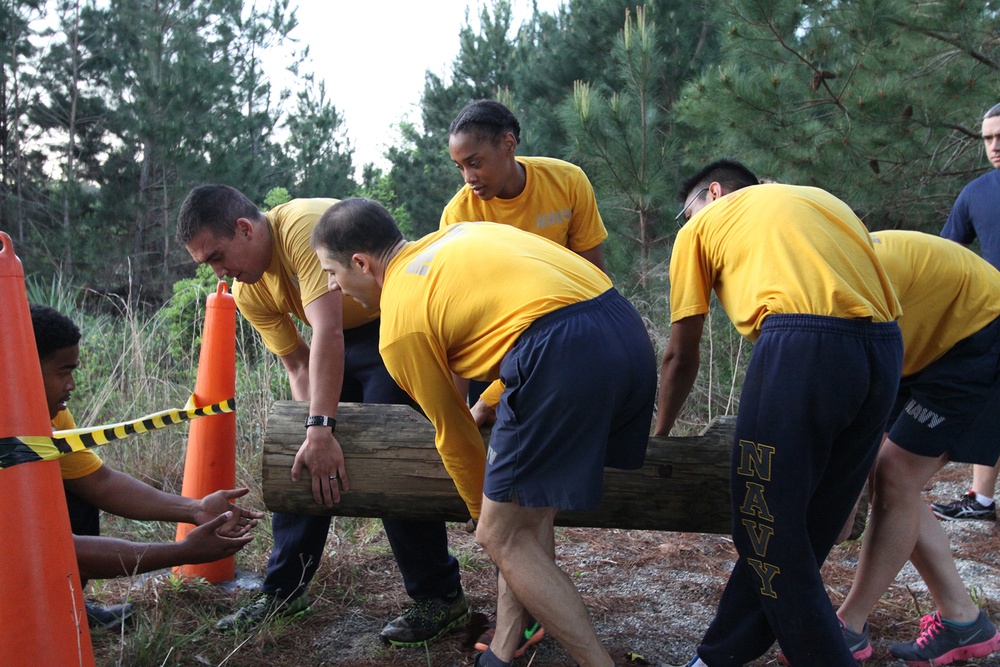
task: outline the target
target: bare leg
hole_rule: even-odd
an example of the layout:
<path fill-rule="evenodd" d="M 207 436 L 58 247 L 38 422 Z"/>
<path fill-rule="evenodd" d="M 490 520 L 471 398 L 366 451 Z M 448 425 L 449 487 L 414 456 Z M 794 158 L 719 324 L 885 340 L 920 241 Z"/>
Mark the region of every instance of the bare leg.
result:
<path fill-rule="evenodd" d="M 872 609 L 892 582 L 915 548 L 921 535 L 922 523 L 921 518 L 928 510 L 921 497 L 922 488 L 929 478 L 946 463 L 946 457 L 932 458 L 911 454 L 886 438 L 879 453 L 873 474 L 874 484 L 870 487 L 872 512 L 866 538 L 863 543 L 856 575 L 850 591 L 837 613 L 852 631 L 861 631 Z"/>
<path fill-rule="evenodd" d="M 1000 465 L 991 466 L 979 465 L 973 465 L 973 481 L 972 490 L 979 494 L 990 498 L 994 498 L 998 474 L 1000 471 Z"/>
<path fill-rule="evenodd" d="M 925 582 L 939 612 L 943 618 L 960 623 L 971 622 L 977 618 L 979 610 L 971 598 L 957 570 L 951 551 L 949 538 L 929 507 L 925 506 L 920 517 L 920 534 L 915 548 L 911 556 L 911 560 Z"/>
<path fill-rule="evenodd" d="M 502 573 L 498 579 L 498 605 L 496 633 L 491 644 L 491 651 L 506 661 L 510 661 L 500 656 L 513 655 L 519 645 L 530 616 L 528 612 L 508 585 Z M 539 524 L 538 541 L 544 546 L 549 557 L 554 561 L 555 555 L 554 549 L 553 514 L 549 519 Z"/>
<path fill-rule="evenodd" d="M 476 538 L 500 569 L 505 586 L 516 598 L 559 642 L 581 667 L 613 667 L 614 663 L 598 638 L 582 599 L 569 578 L 555 563 L 551 551 L 551 527 L 556 512 L 552 508 L 525 508 L 515 502 L 499 503 L 485 498 Z M 498 604 L 497 639 L 504 643 L 491 650 L 500 660 L 509 661 L 513 658 L 512 642 L 516 646 L 516 638 L 510 638 L 515 623 L 503 618 L 504 614 L 517 609 L 504 604 Z M 543 527 L 549 537 L 543 542 L 541 538 Z"/>

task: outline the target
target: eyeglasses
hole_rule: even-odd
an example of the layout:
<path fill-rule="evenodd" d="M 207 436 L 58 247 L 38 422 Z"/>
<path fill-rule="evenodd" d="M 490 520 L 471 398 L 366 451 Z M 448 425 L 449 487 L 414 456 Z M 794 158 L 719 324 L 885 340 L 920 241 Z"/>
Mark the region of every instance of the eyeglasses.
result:
<path fill-rule="evenodd" d="M 675 218 L 675 223 L 680 221 L 685 212 L 691 207 L 693 203 L 710 189 L 706 187 L 700 190 L 688 201 Z"/>

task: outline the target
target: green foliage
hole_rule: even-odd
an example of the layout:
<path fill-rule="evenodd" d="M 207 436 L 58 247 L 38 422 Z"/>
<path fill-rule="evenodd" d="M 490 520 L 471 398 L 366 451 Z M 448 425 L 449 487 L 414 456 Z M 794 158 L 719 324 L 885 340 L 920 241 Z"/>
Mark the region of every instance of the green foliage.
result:
<path fill-rule="evenodd" d="M 75 321 L 80 299 L 80 289 L 64 278 L 63 273 L 57 273 L 47 279 L 39 275 L 31 275 L 26 278 L 25 285 L 28 301 L 32 303 L 51 307 Z"/>
<path fill-rule="evenodd" d="M 414 230 L 409 212 L 404 205 L 399 202 L 393 179 L 391 174 L 387 174 L 372 165 L 366 165 L 363 171 L 363 178 L 362 183 L 357 189 L 354 196 L 367 198 L 378 202 L 387 208 L 393 216 L 397 224 L 405 236 L 411 236 Z"/>
<path fill-rule="evenodd" d="M 351 152 L 340 117 L 321 84 L 313 85 L 312 75 L 298 74 L 305 51 L 291 52 L 288 81 L 299 93 L 279 89 L 263 71 L 262 53 L 282 49 L 296 23 L 289 1 L 200 0 L 172 3 L 139 0 L 20 2 L 0 4 L 0 33 L 3 43 L 17 45 L 0 53 L 0 228 L 12 232 L 28 273 L 46 276 L 62 272 L 81 285 L 92 286 L 102 293 L 134 293 L 132 297 L 159 305 L 168 298 L 187 261 L 186 252 L 172 240 L 177 210 L 190 185 L 201 182 L 231 183 L 258 201 L 272 182 L 289 183 L 297 196 L 344 195 L 353 190 Z M 287 142 L 274 135 L 284 120 Z"/>
<path fill-rule="evenodd" d="M 825 187 L 849 203 L 871 228 L 914 228 L 937 233 L 961 187 L 986 165 L 977 127 L 983 112 L 996 102 L 1000 47 L 995 3 L 956 1 L 923 3 L 901 0 L 831 3 L 802 3 L 789 0 L 761 3 L 750 0 L 724 2 L 724 62 L 707 70 L 685 89 L 677 112 L 693 138 L 686 144 L 684 159 L 691 168 L 725 153 L 743 159 L 762 175 L 781 181 Z"/>
<path fill-rule="evenodd" d="M 297 106 L 285 122 L 289 134 L 284 144 L 294 180 L 294 190 L 297 197 L 329 197 L 342 198 L 354 189 L 352 157 L 353 149 L 344 133 L 343 120 L 333 104 L 327 99 L 325 83 L 321 81 L 317 85 L 309 75 L 306 79 L 307 86 L 297 94 Z"/>
<path fill-rule="evenodd" d="M 466 103 L 474 99 L 495 95 L 497 90 L 510 87 L 513 47 L 509 36 L 512 28 L 511 6 L 508 0 L 494 0 L 491 8 L 484 6 L 479 15 L 481 28 L 479 33 L 473 32 L 467 21 L 460 33 L 460 51 L 454 62 L 452 82 L 448 83 L 428 71 L 421 102 L 422 130 L 407 122 L 400 125 L 402 145 L 390 147 L 386 156 L 392 164 L 391 175 L 398 202 L 408 210 L 414 234 L 420 236 L 438 229 L 442 209 L 461 186 L 462 180 L 451 160 L 448 150 L 448 128 L 452 120 Z"/>
<path fill-rule="evenodd" d="M 671 158 L 675 153 L 670 137 L 669 117 L 659 103 L 659 93 L 666 85 L 666 66 L 659 35 L 654 22 L 647 20 L 647 12 L 640 6 L 634 16 L 627 14 L 624 29 L 615 42 L 614 57 L 620 90 L 608 95 L 595 92 L 589 84 L 577 82 L 571 102 L 566 105 L 563 119 L 573 146 L 572 154 L 592 174 L 605 210 L 613 209 L 630 232 L 626 234 L 624 226 L 617 226 L 631 261 L 638 254 L 639 262 L 630 261 L 626 266 L 612 266 L 613 271 L 636 278 L 643 287 L 648 284 L 650 265 L 649 252 L 658 239 L 673 229 L 657 230 L 663 207 L 671 201 L 672 187 L 669 177 L 675 170 Z"/>
<path fill-rule="evenodd" d="M 282 204 L 289 202 L 292 198 L 287 189 L 282 187 L 273 187 L 267 194 L 264 199 L 264 203 L 263 210 L 266 211 L 270 210 Z"/>
<path fill-rule="evenodd" d="M 173 296 L 161 311 L 169 334 L 169 353 L 176 361 L 191 356 L 196 358 L 200 347 L 205 315 L 205 305 L 208 295 L 216 292 L 219 280 L 209 265 L 199 263 L 194 277 L 177 281 L 173 286 Z"/>

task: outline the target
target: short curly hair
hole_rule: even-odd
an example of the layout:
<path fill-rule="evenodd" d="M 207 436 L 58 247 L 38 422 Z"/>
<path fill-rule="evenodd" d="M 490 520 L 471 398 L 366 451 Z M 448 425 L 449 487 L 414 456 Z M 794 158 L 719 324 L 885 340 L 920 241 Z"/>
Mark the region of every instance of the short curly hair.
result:
<path fill-rule="evenodd" d="M 54 308 L 48 306 L 29 303 L 29 307 L 37 350 L 40 361 L 45 361 L 53 356 L 60 350 L 78 345 L 82 335 L 80 330 L 71 319 Z"/>

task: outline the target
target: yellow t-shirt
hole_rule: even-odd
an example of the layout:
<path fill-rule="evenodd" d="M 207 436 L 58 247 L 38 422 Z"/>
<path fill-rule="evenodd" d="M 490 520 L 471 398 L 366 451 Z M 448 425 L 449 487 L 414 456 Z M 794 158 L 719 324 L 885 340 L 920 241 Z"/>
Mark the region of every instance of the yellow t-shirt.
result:
<path fill-rule="evenodd" d="M 59 459 L 61 476 L 64 480 L 81 478 L 93 473 L 104 464 L 97 453 L 91 450 L 69 453 Z M 67 408 L 58 413 L 52 421 L 52 430 L 68 430 L 77 428 L 74 418 Z"/>
<path fill-rule="evenodd" d="M 466 403 L 453 384 L 452 374 L 488 382 L 497 378 L 501 361 L 520 336 L 536 319 L 562 307 L 597 297 L 612 287 L 609 278 L 592 264 L 555 243 L 499 224 L 481 222 L 454 225 L 404 246 L 386 267 L 381 303 L 380 353 L 391 376 L 422 408 L 436 429 L 436 444 L 445 466 L 474 518 L 479 516 L 485 467 L 484 444 Z"/>
<path fill-rule="evenodd" d="M 321 215 L 338 200 L 334 199 L 295 199 L 265 213 L 271 233 L 273 253 L 269 267 L 260 280 L 253 284 L 247 284 L 236 281 L 233 287 L 235 302 L 241 313 L 259 333 L 266 347 L 277 356 L 285 356 L 293 352 L 299 344 L 299 336 L 291 315 L 309 325 L 304 306 L 328 292 L 328 280 L 310 243 L 311 234 Z M 343 326 L 345 330 L 360 326 L 378 318 L 380 312 L 365 308 L 354 299 L 345 296 L 343 300 Z"/>
<path fill-rule="evenodd" d="M 755 341 L 765 318 L 771 314 L 809 314 L 848 318 L 871 317 L 874 322 L 891 322 L 899 317 L 901 310 L 888 278 L 876 256 L 867 229 L 846 204 L 824 190 L 774 183 L 743 188 L 711 203 L 690 219 L 678 233 L 671 256 L 670 283 L 671 321 L 707 313 L 712 289 L 740 334 Z"/>
<path fill-rule="evenodd" d="M 979 331 L 1000 316 L 1000 272 L 978 255 L 957 243 L 936 236 L 913 231 L 894 230 L 872 233 L 875 251 L 886 270 L 902 306 L 904 315 L 898 320 L 904 342 L 903 377 L 920 371 L 942 356 L 958 342 Z"/>
<path fill-rule="evenodd" d="M 547 238 L 576 252 L 590 250 L 604 241 L 608 235 L 598 210 L 593 188 L 583 171 L 577 166 L 554 158 L 536 157 L 515 157 L 517 161 L 524 166 L 526 174 L 525 187 L 521 194 L 511 199 L 493 198 L 487 201 L 481 199 L 466 185 L 453 197 L 442 213 L 440 228 L 462 222 L 489 221 L 512 226 Z"/>

